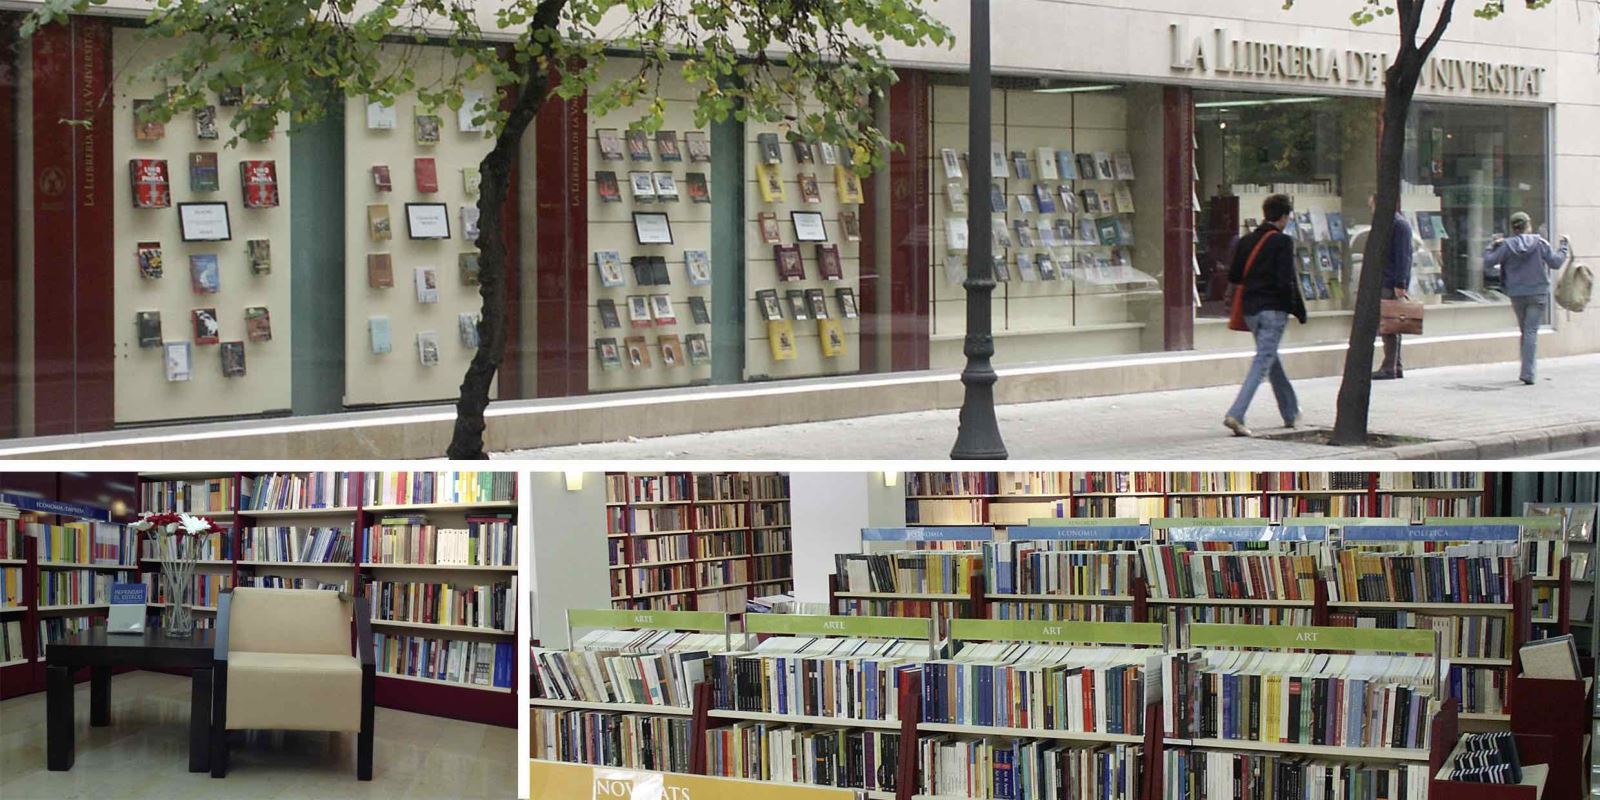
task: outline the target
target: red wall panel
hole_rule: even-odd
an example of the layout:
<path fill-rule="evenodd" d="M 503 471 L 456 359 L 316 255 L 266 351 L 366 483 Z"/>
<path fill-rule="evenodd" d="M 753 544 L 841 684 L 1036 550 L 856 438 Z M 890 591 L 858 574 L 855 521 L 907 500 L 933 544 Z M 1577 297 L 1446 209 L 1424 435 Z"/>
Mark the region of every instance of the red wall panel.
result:
<path fill-rule="evenodd" d="M 535 280 L 536 325 L 536 397 L 555 397 L 587 394 L 589 346 L 588 338 L 587 209 L 588 187 L 587 108 L 584 96 L 565 101 L 553 97 L 546 101 L 535 123 L 538 142 L 535 179 L 537 216 Z"/>
<path fill-rule="evenodd" d="M 888 285 L 890 311 L 891 371 L 927 369 L 929 365 L 929 265 L 931 261 L 930 163 L 931 153 L 930 97 L 926 72 L 901 69 L 898 82 L 890 89 L 889 137 L 901 147 L 890 154 L 890 271 Z"/>

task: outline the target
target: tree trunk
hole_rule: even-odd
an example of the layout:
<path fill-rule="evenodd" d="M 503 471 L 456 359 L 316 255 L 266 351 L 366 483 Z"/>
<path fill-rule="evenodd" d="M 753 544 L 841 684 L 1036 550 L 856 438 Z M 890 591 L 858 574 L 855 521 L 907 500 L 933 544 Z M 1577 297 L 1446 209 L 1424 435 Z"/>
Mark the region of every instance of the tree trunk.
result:
<path fill-rule="evenodd" d="M 1366 241 L 1343 377 L 1337 400 L 1336 419 L 1330 443 L 1343 446 L 1366 446 L 1368 437 L 1372 374 L 1375 342 L 1379 327 L 1383 278 L 1393 251 L 1394 219 L 1399 206 L 1406 123 L 1425 56 L 1409 42 L 1405 42 L 1395 63 L 1386 74 L 1386 88 L 1381 115 L 1382 126 L 1373 221 Z"/>
<path fill-rule="evenodd" d="M 508 255 L 503 230 L 512 173 L 523 135 L 541 108 L 548 92 L 550 76 L 535 63 L 530 63 L 511 112 L 494 145 L 480 162 L 479 237 L 480 294 L 483 299 L 482 320 L 479 325 L 480 344 L 460 386 L 453 436 L 446 455 L 450 460 L 479 460 L 488 458 L 484 448 L 485 412 L 490 400 L 490 390 L 504 356 L 506 337 L 506 265 Z"/>

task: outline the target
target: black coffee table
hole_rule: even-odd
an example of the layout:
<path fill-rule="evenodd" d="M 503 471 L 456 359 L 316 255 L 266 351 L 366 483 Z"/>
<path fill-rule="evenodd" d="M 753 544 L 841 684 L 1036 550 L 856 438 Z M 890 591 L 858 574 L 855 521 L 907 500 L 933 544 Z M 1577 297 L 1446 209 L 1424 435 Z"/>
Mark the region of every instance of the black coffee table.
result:
<path fill-rule="evenodd" d="M 212 696 L 213 630 L 197 630 L 191 639 L 170 639 L 155 626 L 148 626 L 143 634 L 107 634 L 105 628 L 98 626 L 49 644 L 46 653 L 47 691 L 47 766 L 50 771 L 70 771 L 75 759 L 74 691 L 73 674 L 85 666 L 91 670 L 90 723 L 94 728 L 110 726 L 111 675 L 116 668 L 152 669 L 189 668 L 193 670 L 189 733 L 189 772 L 209 771 L 209 736 Z"/>

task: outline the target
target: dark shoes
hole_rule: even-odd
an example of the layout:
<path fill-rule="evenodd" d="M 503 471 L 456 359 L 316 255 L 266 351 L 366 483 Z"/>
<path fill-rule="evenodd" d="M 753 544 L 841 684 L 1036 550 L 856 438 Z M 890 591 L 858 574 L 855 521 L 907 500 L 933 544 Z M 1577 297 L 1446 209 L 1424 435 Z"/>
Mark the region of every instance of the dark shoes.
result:
<path fill-rule="evenodd" d="M 1380 370 L 1373 373 L 1372 380 L 1388 380 L 1403 379 L 1403 371 L 1397 371 L 1393 372 L 1385 370 Z"/>
<path fill-rule="evenodd" d="M 1523 377 L 1525 378 L 1521 378 L 1522 383 L 1530 386 L 1535 385 L 1536 381 L 1532 378 Z"/>

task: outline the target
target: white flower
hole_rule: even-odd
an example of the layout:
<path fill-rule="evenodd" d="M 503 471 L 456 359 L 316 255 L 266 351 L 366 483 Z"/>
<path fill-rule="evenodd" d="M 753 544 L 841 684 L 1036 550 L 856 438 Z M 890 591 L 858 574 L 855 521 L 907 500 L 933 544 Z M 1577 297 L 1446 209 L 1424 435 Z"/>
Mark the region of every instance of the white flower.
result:
<path fill-rule="evenodd" d="M 205 519 L 198 517 L 185 514 L 181 514 L 179 525 L 189 534 L 199 534 L 209 530 L 209 524 Z"/>

